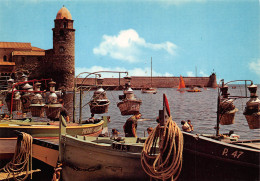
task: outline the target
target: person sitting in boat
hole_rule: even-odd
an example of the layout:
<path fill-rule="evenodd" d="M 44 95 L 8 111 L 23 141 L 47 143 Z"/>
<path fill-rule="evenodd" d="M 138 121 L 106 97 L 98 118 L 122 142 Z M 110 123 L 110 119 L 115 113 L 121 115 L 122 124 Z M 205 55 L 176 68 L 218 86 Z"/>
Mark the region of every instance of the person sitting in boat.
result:
<path fill-rule="evenodd" d="M 121 137 L 119 137 L 120 132 L 116 129 L 114 127 L 112 130 L 112 136 L 109 138 L 117 141 L 120 141 L 121 139 Z"/>
<path fill-rule="evenodd" d="M 191 129 L 189 125 L 186 121 L 182 120 L 181 122 L 182 126 L 182 130 L 185 132 L 186 132 L 190 133 L 191 131 Z"/>
<path fill-rule="evenodd" d="M 91 113 L 91 117 L 87 120 L 87 124 L 88 123 L 94 124 L 95 120 L 94 115 L 95 114 Z"/>
<path fill-rule="evenodd" d="M 152 127 L 148 127 L 147 130 L 148 135 L 150 135 L 152 133 L 153 129 Z"/>
<path fill-rule="evenodd" d="M 69 122 L 69 113 L 65 107 L 64 108 L 64 103 L 63 99 L 60 99 L 59 102 L 62 106 L 60 109 L 60 115 L 62 115 L 66 121 L 67 122 Z"/>
<path fill-rule="evenodd" d="M 187 122 L 191 129 L 192 132 L 193 130 L 193 125 L 192 125 L 190 120 L 187 120 Z"/>
<path fill-rule="evenodd" d="M 235 134 L 233 130 L 230 130 L 228 135 L 230 138 L 231 139 L 235 141 L 236 141 L 241 137 L 239 135 Z"/>
<path fill-rule="evenodd" d="M 141 113 L 138 113 L 132 116 L 128 119 L 127 120 L 123 127 L 125 133 L 125 137 L 137 137 L 136 131 L 137 127 L 137 120 L 141 118 Z"/>

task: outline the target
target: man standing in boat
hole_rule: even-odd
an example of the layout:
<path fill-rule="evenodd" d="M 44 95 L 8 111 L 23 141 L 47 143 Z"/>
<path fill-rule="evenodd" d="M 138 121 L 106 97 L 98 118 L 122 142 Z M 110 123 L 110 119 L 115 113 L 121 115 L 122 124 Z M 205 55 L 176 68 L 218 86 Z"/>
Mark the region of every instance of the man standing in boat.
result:
<path fill-rule="evenodd" d="M 127 120 L 123 127 L 125 133 L 125 137 L 137 137 L 136 131 L 137 127 L 137 120 L 141 118 L 141 113 L 138 113 L 132 116 L 128 119 Z"/>
<path fill-rule="evenodd" d="M 62 115 L 66 121 L 67 122 L 69 122 L 69 113 L 65 107 L 64 108 L 64 103 L 63 99 L 60 99 L 59 102 L 62 106 L 60 109 L 60 115 Z"/>

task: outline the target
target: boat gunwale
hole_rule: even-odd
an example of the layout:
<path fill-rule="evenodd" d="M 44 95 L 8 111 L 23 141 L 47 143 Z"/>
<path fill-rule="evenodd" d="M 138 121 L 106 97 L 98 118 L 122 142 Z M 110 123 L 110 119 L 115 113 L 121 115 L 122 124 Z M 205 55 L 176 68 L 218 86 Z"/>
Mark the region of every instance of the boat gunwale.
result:
<path fill-rule="evenodd" d="M 24 126 L 26 125 L 9 126 L 9 124 L 7 125 L 1 126 L 1 122 L 0 125 L 0 129 L 59 129 L 59 125 L 46 125 L 48 124 L 44 125 L 28 125 Z M 76 126 L 75 125 L 71 126 L 68 125 L 66 128 L 67 129 L 76 129 L 83 128 L 81 129 L 88 128 L 92 128 L 96 127 L 101 126 L 105 123 L 104 122 L 102 119 L 100 122 L 92 124 L 80 124 Z M 13 125 L 15 125 L 14 123 Z"/>
<path fill-rule="evenodd" d="M 73 137 L 74 136 L 66 135 L 62 135 L 61 138 L 61 142 L 62 146 L 64 143 L 66 148 L 66 144 L 67 144 L 74 147 L 80 147 L 84 149 L 86 148 L 84 148 L 86 145 L 90 147 L 85 147 L 88 149 L 94 149 L 93 151 L 97 152 L 97 149 L 104 150 L 108 153 L 112 155 L 120 156 L 125 157 L 125 156 L 135 158 L 140 158 L 141 154 L 141 152 L 135 152 L 117 149 L 115 149 L 111 146 L 115 143 L 117 143 L 123 145 L 130 145 L 114 141 L 110 144 L 102 143 L 98 143 L 91 141 Z M 143 143 L 142 145 L 132 145 L 131 143 L 131 146 L 138 147 L 143 147 Z M 98 138 L 104 138 L 102 137 L 95 137 Z M 76 144 L 71 144 L 71 143 L 75 143 Z M 66 141 L 63 140 L 65 139 Z M 110 139 L 109 137 L 108 139 Z"/>
<path fill-rule="evenodd" d="M 185 132 L 182 133 L 184 134 L 188 134 L 186 135 L 192 136 L 196 139 L 200 139 L 216 143 L 226 146 L 232 147 L 240 149 L 243 149 L 248 151 L 252 151 L 256 152 L 255 151 L 260 153 L 260 149 L 252 148 L 250 148 L 239 145 L 233 144 L 238 142 L 230 142 L 230 143 L 217 140 L 212 139 L 202 135 L 189 133 Z M 248 139 L 247 141 L 249 141 Z M 254 141 L 253 139 L 252 141 Z"/>

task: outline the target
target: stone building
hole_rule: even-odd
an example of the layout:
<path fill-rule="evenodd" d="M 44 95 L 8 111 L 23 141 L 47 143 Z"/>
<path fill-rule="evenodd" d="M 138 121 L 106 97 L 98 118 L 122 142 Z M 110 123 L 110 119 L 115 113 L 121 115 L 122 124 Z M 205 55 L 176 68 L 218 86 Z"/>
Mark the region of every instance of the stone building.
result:
<path fill-rule="evenodd" d="M 35 47 L 31 46 L 31 43 L 11 42 L 0 42 L 0 70 L 1 74 L 0 81 L 0 86 L 3 87 L 7 79 L 14 76 L 15 71 L 24 70 L 29 71 L 30 75 L 30 79 L 36 79 L 51 78 L 57 82 L 57 88 L 61 88 L 66 90 L 70 90 L 74 87 L 75 67 L 75 29 L 73 29 L 73 22 L 72 17 L 70 13 L 66 7 L 62 7 L 58 12 L 54 21 L 53 36 L 53 49 L 45 50 Z"/>

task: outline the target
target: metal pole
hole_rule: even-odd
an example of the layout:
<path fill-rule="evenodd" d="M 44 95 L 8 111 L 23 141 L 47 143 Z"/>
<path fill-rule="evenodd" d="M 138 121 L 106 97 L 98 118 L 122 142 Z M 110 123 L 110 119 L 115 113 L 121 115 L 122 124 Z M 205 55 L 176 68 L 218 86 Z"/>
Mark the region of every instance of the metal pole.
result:
<path fill-rule="evenodd" d="M 152 86 L 152 56 L 151 58 L 151 88 Z"/>
<path fill-rule="evenodd" d="M 217 125 L 216 132 L 216 136 L 219 136 L 219 127 L 220 119 L 219 121 L 220 107 L 220 95 L 218 95 L 217 106 Z"/>
<path fill-rule="evenodd" d="M 245 92 L 247 98 L 247 88 L 246 83 L 247 81 L 245 79 Z"/>
<path fill-rule="evenodd" d="M 121 75 L 119 71 L 119 87 L 121 85 L 120 82 Z"/>
<path fill-rule="evenodd" d="M 81 124 L 82 118 L 82 96 L 83 98 L 82 93 L 83 95 L 82 86 L 80 89 L 80 111 L 79 120 L 79 124 Z"/>
<path fill-rule="evenodd" d="M 77 90 L 76 85 L 76 80 L 78 79 L 76 79 L 74 84 L 73 95 L 73 123 L 75 123 L 76 117 L 75 113 L 76 107 L 76 88 Z"/>

